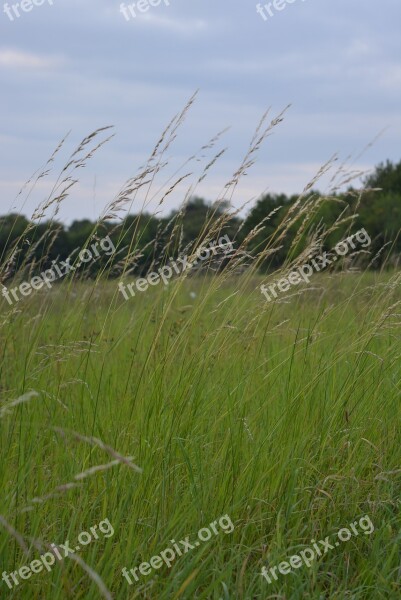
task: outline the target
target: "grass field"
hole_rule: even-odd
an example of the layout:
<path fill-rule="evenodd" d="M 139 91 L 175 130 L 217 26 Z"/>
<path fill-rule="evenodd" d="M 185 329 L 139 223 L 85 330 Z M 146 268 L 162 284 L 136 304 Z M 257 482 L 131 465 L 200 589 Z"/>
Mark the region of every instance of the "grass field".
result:
<path fill-rule="evenodd" d="M 0 435 L 2 454 L 0 469 L 1 499 L 0 572 L 12 573 L 68 540 L 74 548 L 80 533 L 108 519 L 111 529 L 61 561 L 14 584 L 0 581 L 2 598 L 48 599 L 144 598 L 149 599 L 196 598 L 203 599 L 400 598 L 400 400 L 401 390 L 399 274 L 339 273 L 315 275 L 308 289 L 284 302 L 266 303 L 258 288 L 258 277 L 220 275 L 178 278 L 168 286 L 159 285 L 125 302 L 114 281 L 68 282 L 37 292 L 10 309 L 2 299 L 0 331 L 1 367 Z M 310 540 L 322 540 L 367 515 L 375 529 L 369 535 L 361 531 L 311 562 L 268 582 L 260 570 L 278 565 L 313 544 Z M 197 531 L 222 518 L 227 527 L 171 562 L 129 581 L 122 575 L 122 568 L 134 569 L 182 539 L 197 540 Z"/>

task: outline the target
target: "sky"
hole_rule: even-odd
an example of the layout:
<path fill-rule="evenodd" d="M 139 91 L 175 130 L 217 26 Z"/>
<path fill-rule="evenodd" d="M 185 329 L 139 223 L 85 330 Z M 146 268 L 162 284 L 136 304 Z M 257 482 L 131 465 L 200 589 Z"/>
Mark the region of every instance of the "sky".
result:
<path fill-rule="evenodd" d="M 17 211 L 30 217 L 36 205 L 47 197 L 61 168 L 83 137 L 100 127 L 113 124 L 115 136 L 98 151 L 79 175 L 80 180 L 64 203 L 57 218 L 65 223 L 84 218 L 96 219 L 126 181 L 145 162 L 166 125 L 198 89 L 197 97 L 169 153 L 165 174 L 158 184 L 162 187 L 176 169 L 221 130 L 228 128 L 215 148 L 227 150 L 195 191 L 197 195 L 215 201 L 241 162 L 262 114 L 268 108 L 272 119 L 290 104 L 283 122 L 276 127 L 231 199 L 233 206 L 252 205 L 263 192 L 298 193 L 334 153 L 354 168 L 367 171 L 384 160 L 400 161 L 401 107 L 401 0 L 278 0 L 259 3 L 249 0 L 143 0 L 121 3 L 117 0 L 34 0 L 0 2 L 0 214 Z M 18 193 L 24 184 L 47 160 L 66 133 L 70 133 L 51 174 L 40 180 L 28 198 Z M 157 196 L 150 201 L 149 209 L 166 212 L 180 205 L 188 186 L 183 182 L 159 209 Z M 204 163 L 195 161 L 191 168 L 200 169 Z M 131 210 L 138 213 L 142 199 Z"/>

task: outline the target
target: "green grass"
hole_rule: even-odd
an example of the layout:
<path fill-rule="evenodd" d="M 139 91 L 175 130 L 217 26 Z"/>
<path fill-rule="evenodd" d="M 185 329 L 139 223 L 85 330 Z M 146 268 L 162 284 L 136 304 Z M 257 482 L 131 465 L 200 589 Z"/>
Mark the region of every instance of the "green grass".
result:
<path fill-rule="evenodd" d="M 47 543 L 76 542 L 79 533 L 107 518 L 115 530 L 113 537 L 92 542 L 77 554 L 98 574 L 115 599 L 206 599 L 397 598 L 400 594 L 399 563 L 400 519 L 400 354 L 399 275 L 337 274 L 314 275 L 309 290 L 282 303 L 268 304 L 256 288 L 260 280 L 243 275 L 180 279 L 166 287 L 159 285 L 126 302 L 116 291 L 116 282 L 64 283 L 22 300 L 9 315 L 5 301 L 1 307 L 0 339 L 1 359 L 1 407 L 33 389 L 39 395 L 9 409 L 0 420 L 2 459 L 0 466 L 1 499 L 0 514 L 27 543 L 26 555 L 11 528 L 0 528 L 0 567 L 9 573 L 38 557 Z M 48 573 L 41 571 L 11 590 L 0 580 L 1 598 L 97 599 L 103 597 L 98 585 L 79 563 L 67 558 Z M 366 514 L 375 526 L 373 534 L 354 536 L 313 563 L 311 569 L 304 566 L 270 584 L 260 575 L 262 566 L 274 566 L 311 545 L 311 539 L 325 539 Z M 129 586 L 121 573 L 122 567 L 134 568 L 171 545 L 170 540 L 193 539 L 198 530 L 226 514 L 236 526 L 232 534 L 222 532 L 176 560 Z M 74 434 L 101 440 L 142 469 L 141 474 L 123 462 L 76 481 L 75 474 L 114 460 L 113 454 Z M 51 495 L 58 486 L 74 481 L 80 485 L 33 504 L 31 499 Z"/>

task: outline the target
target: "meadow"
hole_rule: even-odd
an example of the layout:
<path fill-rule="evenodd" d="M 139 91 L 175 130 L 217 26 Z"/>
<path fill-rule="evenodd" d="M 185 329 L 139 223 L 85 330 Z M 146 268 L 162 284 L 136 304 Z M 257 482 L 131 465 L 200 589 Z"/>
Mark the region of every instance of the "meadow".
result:
<path fill-rule="evenodd" d="M 8 524 L 0 536 L 2 571 L 13 571 L 37 558 L 46 544 L 75 540 L 80 532 L 107 517 L 115 530 L 114 536 L 93 542 L 77 554 L 101 579 L 114 598 L 395 598 L 399 595 L 400 403 L 400 346 L 396 303 L 400 301 L 399 274 L 317 274 L 312 289 L 284 303 L 265 303 L 254 278 L 218 275 L 191 278 L 155 288 L 126 302 L 117 292 L 115 282 L 63 284 L 24 300 L 24 307 L 0 328 L 2 356 L 2 397 L 20 397 L 31 390 L 39 394 L 11 407 L 1 404 L 1 514 Z M 91 574 L 69 557 L 50 571 L 43 571 L 9 590 L 2 581 L 2 598 L 100 598 L 106 593 Z M 322 539 L 364 515 L 369 515 L 375 529 L 371 536 L 353 538 L 313 563 L 269 583 L 260 575 L 262 566 L 278 564 L 315 540 Z M 220 534 L 196 549 L 130 586 L 121 573 L 123 567 L 134 568 L 166 547 L 227 514 L 236 528 L 228 535 Z M 103 465 L 78 481 L 75 475 Z M 13 530 L 25 540 L 25 553 Z M 141 471 L 119 457 L 128 457 Z"/>
<path fill-rule="evenodd" d="M 137 235 L 118 277 L 109 277 L 106 268 L 93 277 L 75 271 L 51 286 L 35 290 L 12 306 L 0 295 L 0 438 L 2 453 L 0 468 L 0 595 L 12 599 L 193 599 L 224 600 L 311 599 L 358 600 L 400 597 L 400 364 L 401 272 L 387 268 L 373 271 L 351 256 L 269 303 L 261 293 L 260 285 L 282 276 L 320 250 L 328 231 L 307 229 L 316 199 L 306 193 L 286 215 L 281 228 L 260 249 L 260 255 L 251 257 L 244 242 L 228 263 L 205 262 L 200 270 L 181 273 L 126 300 L 119 291 L 118 283 L 133 281 L 128 261 L 137 254 Z M 261 573 L 326 539 L 364 518 L 374 525 L 369 535 L 362 531 L 310 562 L 268 581 Z M 288 259 L 276 273 L 262 274 L 258 268 L 294 225 L 308 243 L 301 251 L 298 236 L 290 247 Z M 183 540 L 196 540 L 198 531 L 216 526 L 209 539 L 181 554 L 149 571 L 149 561 Z M 16 254 L 11 254 L 0 273 L 10 287 L 41 266 L 25 263 L 10 277 Z M 192 261 L 196 248 L 224 233 L 224 214 L 212 223 L 186 252 Z M 114 217 L 121 203 L 136 193 L 149 174 L 146 168 L 104 212 Z M 270 126 L 256 138 L 232 182 L 233 187 L 249 166 L 254 153 Z M 37 217 L 64 199 L 72 180 L 67 178 L 45 207 L 39 207 Z M 68 543 L 72 549 L 63 560 L 52 558 Z M 157 157 L 159 142 L 149 164 L 162 163 Z M 49 569 L 37 560 L 47 552 Z M 136 568 L 137 581 L 123 576 Z M 75 153 L 73 167 L 84 164 Z"/>

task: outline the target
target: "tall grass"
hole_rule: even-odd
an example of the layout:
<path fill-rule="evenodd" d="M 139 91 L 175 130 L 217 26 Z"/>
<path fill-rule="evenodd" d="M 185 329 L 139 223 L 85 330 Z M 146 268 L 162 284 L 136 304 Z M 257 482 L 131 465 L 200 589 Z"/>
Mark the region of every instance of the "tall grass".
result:
<path fill-rule="evenodd" d="M 107 278 L 116 268 L 106 267 L 94 280 L 75 274 L 49 289 L 38 291 L 10 308 L 3 299 L 1 306 L 0 339 L 1 343 L 0 438 L 1 442 L 0 571 L 12 572 L 49 550 L 50 544 L 76 540 L 79 533 L 108 517 L 115 531 L 114 536 L 93 541 L 74 556 L 10 589 L 0 581 L 2 598 L 83 598 L 208 599 L 395 598 L 399 597 L 400 397 L 400 274 L 349 270 L 349 262 L 331 272 L 317 275 L 301 292 L 268 304 L 257 288 L 265 279 L 258 274 L 258 265 L 278 248 L 292 226 L 307 234 L 308 246 L 301 255 L 292 248 L 282 274 L 320 249 L 329 230 L 312 231 L 309 224 L 319 200 L 310 192 L 317 180 L 307 185 L 296 206 L 256 256 L 249 256 L 247 243 L 264 225 L 252 232 L 226 265 L 207 264 L 198 274 L 178 276 L 167 286 L 160 284 L 126 301 L 117 291 L 117 281 L 129 279 L 131 267 L 142 246 L 134 226 L 129 256 L 118 266 L 118 279 Z M 158 192 L 161 201 L 189 175 L 184 168 L 154 193 L 155 178 L 166 166 L 165 156 L 193 100 L 169 125 L 146 163 L 105 210 L 99 221 L 119 219 L 120 212 L 139 202 L 143 211 Z M 324 538 L 367 514 L 376 527 L 373 535 L 354 537 L 317 561 L 269 584 L 261 575 L 262 566 L 277 565 L 315 540 Z M 227 513 L 236 527 L 232 533 L 219 535 L 152 574 L 129 586 L 120 570 L 134 567 L 171 545 L 170 541 L 183 539 Z M 85 139 L 62 171 L 51 195 L 34 216 L 35 223 L 51 210 L 54 218 L 75 181 L 74 176 L 100 144 L 101 130 Z M 267 123 L 264 115 L 243 161 L 217 200 L 222 203 L 230 199 L 241 177 L 250 169 L 258 149 L 283 115 Z M 171 244 L 181 227 L 186 203 L 218 157 L 217 137 L 201 149 L 214 151 L 188 188 L 180 213 L 171 224 Z M 26 260 L 17 273 L 14 269 L 24 234 L 3 262 L 1 277 L 6 284 L 29 277 L 38 265 Z M 199 246 L 217 237 L 234 211 L 228 208 L 221 216 L 212 215 L 200 238 L 181 250 L 193 258 Z M 341 216 L 352 226 L 354 214 Z M 333 166 L 329 162 L 317 177 Z M 37 177 L 47 176 L 47 166 Z"/>

